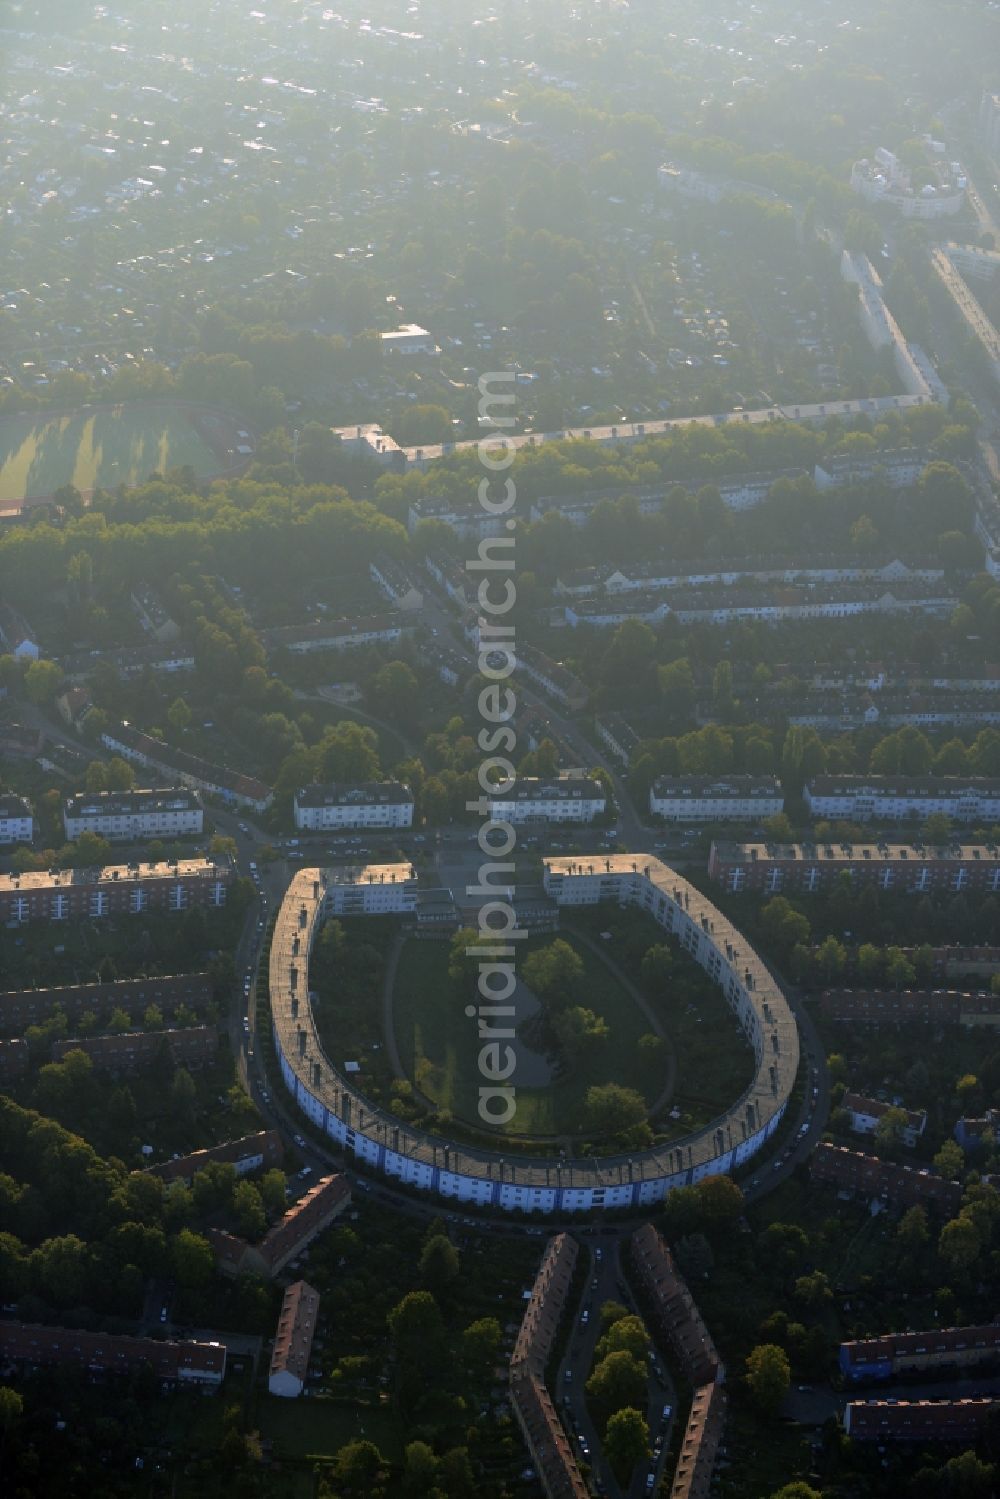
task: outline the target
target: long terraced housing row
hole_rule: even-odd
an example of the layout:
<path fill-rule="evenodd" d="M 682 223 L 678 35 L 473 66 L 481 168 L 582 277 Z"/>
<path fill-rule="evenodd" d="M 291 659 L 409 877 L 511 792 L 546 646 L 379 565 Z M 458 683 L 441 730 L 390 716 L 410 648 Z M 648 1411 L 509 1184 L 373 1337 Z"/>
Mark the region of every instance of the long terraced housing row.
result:
<path fill-rule="evenodd" d="M 321 1045 L 309 997 L 308 964 L 313 942 L 326 915 L 409 913 L 415 908 L 415 884 L 409 864 L 389 865 L 347 873 L 306 868 L 293 877 L 277 917 L 270 952 L 269 981 L 273 1034 L 283 1081 L 304 1115 L 365 1166 L 424 1191 L 502 1211 L 578 1212 L 600 1207 L 638 1208 L 661 1200 L 670 1189 L 724 1173 L 748 1161 L 773 1134 L 785 1113 L 800 1059 L 796 1022 L 781 991 L 745 938 L 702 893 L 662 862 L 640 855 L 619 854 L 590 863 L 554 857 L 545 861 L 545 890 L 561 907 L 612 902 L 644 908 L 700 964 L 720 988 L 755 1053 L 754 1080 L 725 1113 L 686 1139 L 630 1155 L 580 1159 L 531 1157 L 511 1158 L 423 1133 L 373 1105 L 333 1065 Z"/>

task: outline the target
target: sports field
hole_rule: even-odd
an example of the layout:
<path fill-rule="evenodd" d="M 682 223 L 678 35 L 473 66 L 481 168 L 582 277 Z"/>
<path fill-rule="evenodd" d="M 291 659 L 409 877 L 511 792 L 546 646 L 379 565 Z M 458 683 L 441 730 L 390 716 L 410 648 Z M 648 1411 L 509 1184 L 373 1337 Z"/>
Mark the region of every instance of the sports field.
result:
<path fill-rule="evenodd" d="M 70 483 L 84 494 L 98 487 L 132 486 L 167 468 L 190 465 L 199 478 L 214 478 L 228 466 L 224 445 L 233 435 L 221 431 L 217 450 L 205 439 L 182 408 L 143 403 L 87 410 L 48 418 L 28 414 L 0 419 L 0 504 L 51 495 L 60 487 Z"/>

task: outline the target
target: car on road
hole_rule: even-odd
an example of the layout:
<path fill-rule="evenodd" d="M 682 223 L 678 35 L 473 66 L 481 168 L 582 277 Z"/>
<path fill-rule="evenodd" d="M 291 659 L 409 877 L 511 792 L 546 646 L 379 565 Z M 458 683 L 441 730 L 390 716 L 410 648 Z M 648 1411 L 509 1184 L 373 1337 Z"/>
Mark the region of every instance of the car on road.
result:
<path fill-rule="evenodd" d="M 306 1142 L 300 1134 L 295 1134 L 293 1137 L 295 1144 L 301 1148 L 306 1148 Z"/>
<path fill-rule="evenodd" d="M 571 1368 L 567 1368 L 564 1373 L 564 1381 L 568 1383 L 572 1382 L 573 1372 Z"/>
<path fill-rule="evenodd" d="M 664 1423 L 669 1420 L 672 1414 L 672 1404 L 665 1404 L 662 1409 L 662 1413 L 661 1418 Z"/>
<path fill-rule="evenodd" d="M 656 1474 L 655 1469 L 649 1472 L 646 1479 L 645 1487 L 648 1492 L 650 1492 L 654 1489 L 656 1482 Z"/>
<path fill-rule="evenodd" d="M 581 1325 L 586 1326 L 589 1321 L 589 1310 L 585 1308 L 581 1315 Z"/>

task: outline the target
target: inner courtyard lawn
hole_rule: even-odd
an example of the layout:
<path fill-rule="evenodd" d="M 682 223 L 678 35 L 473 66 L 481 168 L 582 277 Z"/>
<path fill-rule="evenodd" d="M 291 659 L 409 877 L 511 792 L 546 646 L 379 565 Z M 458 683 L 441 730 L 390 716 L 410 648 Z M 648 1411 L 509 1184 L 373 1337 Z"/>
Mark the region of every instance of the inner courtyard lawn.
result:
<path fill-rule="evenodd" d="M 503 1132 L 523 1137 L 542 1138 L 585 1133 L 584 1098 L 590 1086 L 614 1081 L 638 1090 L 651 1105 L 665 1087 L 665 1052 L 651 1056 L 638 1047 L 639 1038 L 650 1031 L 650 1024 L 621 983 L 589 948 L 563 932 L 562 939 L 571 943 L 584 964 L 584 976 L 573 1001 L 607 1021 L 610 1033 L 606 1040 L 583 1052 L 569 1067 L 537 1086 L 519 1086 L 517 1070 L 510 1080 L 516 1089 L 517 1111 Z M 401 1062 L 409 1080 L 440 1109 L 448 1109 L 457 1120 L 482 1128 L 477 1109 L 479 1087 L 483 1084 L 478 1061 L 480 1046 L 475 1018 L 466 1018 L 465 1007 L 476 1000 L 475 988 L 459 993 L 448 973 L 449 945 L 443 942 L 412 940 L 403 948 L 394 993 L 394 1026 Z M 535 948 L 549 945 L 552 936 L 539 936 L 519 949 L 521 961 Z M 528 1069 L 537 1078 L 538 1066 Z"/>

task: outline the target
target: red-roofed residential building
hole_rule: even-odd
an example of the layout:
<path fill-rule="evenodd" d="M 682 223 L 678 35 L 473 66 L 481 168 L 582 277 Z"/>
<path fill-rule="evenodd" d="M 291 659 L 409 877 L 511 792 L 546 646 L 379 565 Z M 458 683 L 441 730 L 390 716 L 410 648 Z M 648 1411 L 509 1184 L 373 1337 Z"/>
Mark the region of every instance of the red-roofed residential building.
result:
<path fill-rule="evenodd" d="M 318 1319 L 320 1300 L 320 1294 L 303 1280 L 298 1280 L 286 1288 L 279 1316 L 271 1360 L 268 1385 L 269 1393 L 287 1398 L 301 1395 L 307 1378 L 310 1356 Z"/>
<path fill-rule="evenodd" d="M 220 1387 L 225 1375 L 227 1350 L 223 1344 L 182 1341 L 164 1341 L 16 1322 L 0 1322 L 0 1360 L 4 1365 L 39 1366 L 53 1364 L 77 1364 L 93 1372 L 130 1374 L 148 1365 L 158 1380 L 177 1386 L 200 1386 L 210 1389 Z"/>
<path fill-rule="evenodd" d="M 948 1180 L 926 1169 L 903 1166 L 826 1142 L 820 1142 L 810 1158 L 810 1179 L 871 1199 L 878 1199 L 891 1206 L 934 1205 L 946 1216 L 953 1216 L 961 1208 L 962 1188 L 958 1182 Z"/>
<path fill-rule="evenodd" d="M 272 1279 L 324 1229 L 346 1209 L 352 1199 L 347 1176 L 336 1174 L 322 1179 L 276 1223 L 270 1228 L 258 1245 L 251 1245 L 241 1238 L 218 1229 L 208 1229 L 207 1236 L 215 1252 L 217 1268 L 223 1273 L 234 1276 L 248 1271 Z"/>
<path fill-rule="evenodd" d="M 211 1162 L 232 1163 L 238 1176 L 248 1175 L 256 1171 L 280 1166 L 284 1157 L 284 1147 L 279 1131 L 266 1130 L 218 1144 L 150 1167 L 149 1174 L 156 1175 L 167 1183 L 178 1180 L 189 1184 L 195 1175 Z"/>

